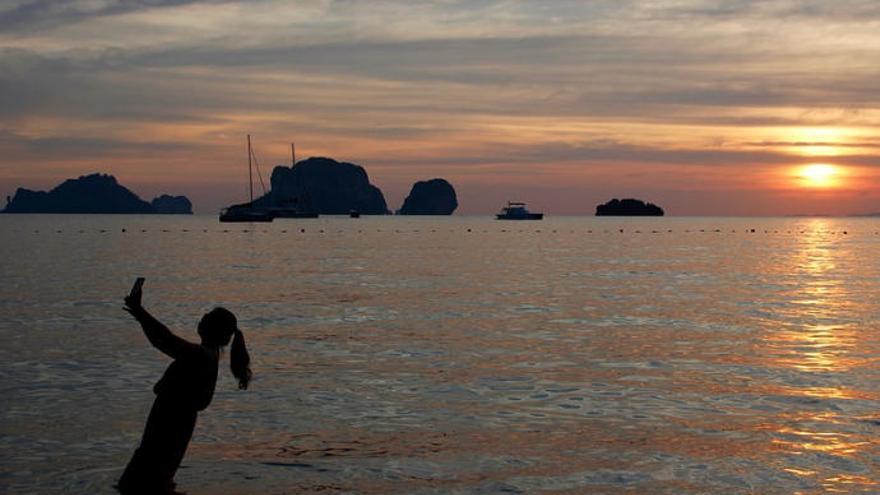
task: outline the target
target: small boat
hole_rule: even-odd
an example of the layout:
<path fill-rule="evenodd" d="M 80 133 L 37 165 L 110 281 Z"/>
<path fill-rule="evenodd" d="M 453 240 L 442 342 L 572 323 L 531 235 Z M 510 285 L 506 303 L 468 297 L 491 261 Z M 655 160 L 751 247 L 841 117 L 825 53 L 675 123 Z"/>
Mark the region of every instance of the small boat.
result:
<path fill-rule="evenodd" d="M 302 208 L 296 200 L 292 200 L 284 203 L 280 206 L 270 208 L 269 210 L 275 218 L 292 218 L 296 219 L 309 218 L 318 218 L 319 214 L 310 209 Z"/>
<path fill-rule="evenodd" d="M 291 218 L 295 219 L 312 218 L 318 218 L 320 214 L 312 212 L 301 211 L 294 209 L 293 210 L 287 209 L 274 209 L 270 211 L 272 212 L 275 218 Z"/>
<path fill-rule="evenodd" d="M 276 216 L 270 211 L 254 208 L 251 203 L 243 203 L 245 204 L 233 205 L 221 210 L 219 218 L 219 221 L 224 223 L 233 222 L 272 222 Z"/>
<path fill-rule="evenodd" d="M 248 149 L 249 185 L 250 201 L 247 203 L 239 204 L 230 206 L 221 210 L 219 217 L 219 222 L 272 222 L 275 217 L 273 212 L 258 208 L 253 205 L 253 182 L 252 178 L 253 172 L 252 159 L 253 155 L 251 145 L 250 134 L 247 138 Z"/>
<path fill-rule="evenodd" d="M 520 202 L 508 202 L 506 207 L 502 208 L 501 212 L 496 215 L 496 218 L 500 220 L 539 220 L 543 219 L 543 213 L 530 213 L 526 207 L 526 203 Z"/>

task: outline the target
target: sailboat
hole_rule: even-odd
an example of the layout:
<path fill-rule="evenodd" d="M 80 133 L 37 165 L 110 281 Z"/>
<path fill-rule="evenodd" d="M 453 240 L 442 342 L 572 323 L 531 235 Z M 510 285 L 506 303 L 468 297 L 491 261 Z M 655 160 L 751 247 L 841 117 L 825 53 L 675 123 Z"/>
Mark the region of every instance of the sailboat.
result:
<path fill-rule="evenodd" d="M 270 208 L 270 210 L 275 218 L 318 218 L 319 214 L 311 206 L 311 202 L 306 194 L 298 198 L 294 197 L 279 201 L 279 204 Z M 295 166 L 295 145 L 291 142 L 291 167 Z"/>
<path fill-rule="evenodd" d="M 247 135 L 248 153 L 249 181 L 249 202 L 230 206 L 221 210 L 219 218 L 219 222 L 272 222 L 274 215 L 271 211 L 255 208 L 253 204 L 253 182 L 252 177 L 253 173 L 252 156 L 253 158 L 250 135 Z"/>

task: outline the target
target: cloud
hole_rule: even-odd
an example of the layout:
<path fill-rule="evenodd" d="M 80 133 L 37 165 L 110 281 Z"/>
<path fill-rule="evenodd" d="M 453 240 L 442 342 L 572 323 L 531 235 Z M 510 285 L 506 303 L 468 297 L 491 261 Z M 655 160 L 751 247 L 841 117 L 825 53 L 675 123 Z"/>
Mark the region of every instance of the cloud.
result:
<path fill-rule="evenodd" d="M 34 160 L 47 160 L 67 158 L 85 158 L 104 159 L 110 157 L 122 155 L 127 156 L 141 156 L 145 154 L 178 153 L 193 150 L 193 144 L 185 142 L 155 141 L 132 142 L 131 140 L 121 140 L 109 138 L 65 137 L 31 137 L 22 135 L 9 131 L 0 130 L 0 149 L 6 155 L 25 153 Z"/>
<path fill-rule="evenodd" d="M 875 140 L 871 141 L 854 141 L 841 143 L 830 141 L 768 141 L 748 142 L 743 144 L 751 146 L 775 148 L 773 147 L 815 147 L 838 148 L 880 148 L 880 141 Z"/>
<path fill-rule="evenodd" d="M 30 32 L 54 28 L 64 25 L 90 19 L 115 16 L 127 13 L 158 8 L 185 5 L 195 3 L 217 3 L 204 0 L 137 0 L 133 1 L 117 0 L 11 0 L 4 7 L 0 7 L 0 32 Z"/>

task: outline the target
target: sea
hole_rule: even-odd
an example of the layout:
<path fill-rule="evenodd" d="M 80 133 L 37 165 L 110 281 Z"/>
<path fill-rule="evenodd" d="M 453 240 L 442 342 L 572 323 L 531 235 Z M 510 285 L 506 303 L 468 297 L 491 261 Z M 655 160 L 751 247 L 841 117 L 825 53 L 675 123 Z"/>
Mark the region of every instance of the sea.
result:
<path fill-rule="evenodd" d="M 218 305 L 236 313 L 253 360 L 254 379 L 249 390 L 239 391 L 223 357 L 215 400 L 199 417 L 195 434 L 176 480 L 186 494 L 532 494 L 773 494 L 880 493 L 880 218 L 640 218 L 550 217 L 538 222 L 497 221 L 488 216 L 280 219 L 268 224 L 220 224 L 215 216 L 1 215 L 0 230 L 0 494 L 108 494 L 137 445 L 154 396 L 151 390 L 170 360 L 150 346 L 136 322 L 121 307 L 136 276 L 146 277 L 144 305 L 178 334 L 194 341 L 200 315 Z"/>

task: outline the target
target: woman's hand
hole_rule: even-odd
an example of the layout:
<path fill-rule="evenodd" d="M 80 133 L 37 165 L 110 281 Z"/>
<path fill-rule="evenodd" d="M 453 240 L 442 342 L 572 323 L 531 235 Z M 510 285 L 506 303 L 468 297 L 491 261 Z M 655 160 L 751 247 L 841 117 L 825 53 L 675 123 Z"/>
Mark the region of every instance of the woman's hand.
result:
<path fill-rule="evenodd" d="M 123 309 L 133 314 L 135 311 L 142 310 L 142 287 L 145 280 L 143 277 L 138 277 L 133 286 L 129 295 L 124 298 L 125 306 Z"/>

